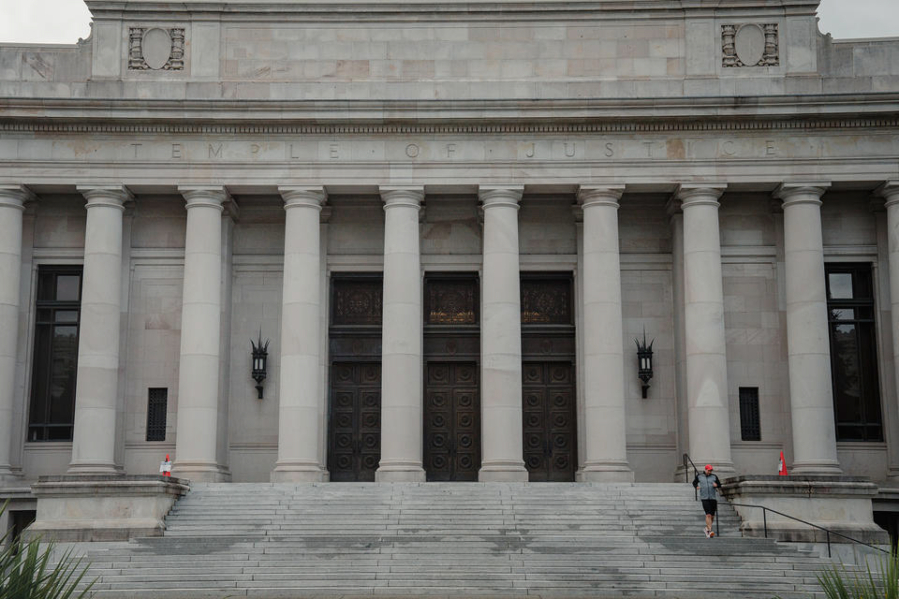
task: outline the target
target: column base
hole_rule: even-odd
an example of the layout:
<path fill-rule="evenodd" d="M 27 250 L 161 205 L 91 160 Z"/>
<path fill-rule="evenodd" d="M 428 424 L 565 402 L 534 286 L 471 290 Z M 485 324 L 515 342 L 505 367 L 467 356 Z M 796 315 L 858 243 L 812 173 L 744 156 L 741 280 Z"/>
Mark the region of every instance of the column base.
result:
<path fill-rule="evenodd" d="M 230 471 L 218 464 L 206 462 L 189 462 L 177 461 L 173 464 L 172 471 L 172 476 L 188 480 L 192 482 L 230 482 L 231 478 Z"/>
<path fill-rule="evenodd" d="M 824 461 L 819 462 L 795 462 L 789 472 L 790 475 L 814 476 L 841 476 L 843 472 L 838 462 Z"/>
<path fill-rule="evenodd" d="M 479 482 L 529 482 L 529 473 L 522 462 L 510 462 L 494 461 L 496 462 L 483 463 L 478 475 Z"/>
<path fill-rule="evenodd" d="M 316 482 L 328 482 L 329 478 L 329 472 L 317 464 L 299 463 L 279 463 L 271 473 L 270 477 L 270 481 L 274 483 L 285 482 L 315 483 Z"/>
<path fill-rule="evenodd" d="M 713 467 L 713 472 L 722 481 L 726 478 L 737 476 L 737 472 L 732 462 L 725 462 L 706 457 L 706 458 L 694 462 L 696 468 L 699 473 L 703 473 L 705 464 L 711 464 Z M 688 462 L 687 469 L 690 482 L 695 475 L 692 466 Z M 683 475 L 683 467 L 681 464 L 676 471 Z M 776 466 L 777 463 L 775 458 L 774 465 Z"/>
<path fill-rule="evenodd" d="M 375 473 L 375 482 L 426 482 L 426 474 L 420 463 L 410 462 L 403 462 L 385 463 L 383 461 Z"/>
<path fill-rule="evenodd" d="M 0 485 L 7 483 L 15 483 L 23 480 L 23 474 L 21 469 L 8 466 L 0 466 Z"/>
<path fill-rule="evenodd" d="M 608 463 L 594 463 L 588 464 L 576 473 L 576 481 L 581 482 L 622 483 L 631 483 L 635 482 L 635 475 L 627 463 L 617 462 L 612 462 Z"/>
<path fill-rule="evenodd" d="M 91 476 L 95 475 L 102 476 L 107 476 L 124 475 L 124 469 L 118 465 L 101 463 L 70 463 L 65 475 L 76 476 Z"/>

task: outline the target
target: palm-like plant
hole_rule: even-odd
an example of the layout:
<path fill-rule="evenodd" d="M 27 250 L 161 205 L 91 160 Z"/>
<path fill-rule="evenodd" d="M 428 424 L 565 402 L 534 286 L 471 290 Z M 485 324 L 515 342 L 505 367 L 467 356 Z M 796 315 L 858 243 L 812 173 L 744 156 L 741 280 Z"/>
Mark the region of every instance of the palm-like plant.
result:
<path fill-rule="evenodd" d="M 899 554 L 894 552 L 880 560 L 876 574 L 868 564 L 865 571 L 849 572 L 843 565 L 833 565 L 817 576 L 827 599 L 899 599 Z"/>
<path fill-rule="evenodd" d="M 64 552 L 57 561 L 52 558 L 53 544 L 41 544 L 37 538 L 23 543 L 17 540 L 5 544 L 8 532 L 0 538 L 0 599 L 84 599 L 93 583 L 91 582 L 78 592 L 77 588 L 87 573 L 88 565 L 83 563 L 81 558 L 74 559 L 71 550 Z M 0 516 L 6 511 L 7 503 L 0 507 Z"/>

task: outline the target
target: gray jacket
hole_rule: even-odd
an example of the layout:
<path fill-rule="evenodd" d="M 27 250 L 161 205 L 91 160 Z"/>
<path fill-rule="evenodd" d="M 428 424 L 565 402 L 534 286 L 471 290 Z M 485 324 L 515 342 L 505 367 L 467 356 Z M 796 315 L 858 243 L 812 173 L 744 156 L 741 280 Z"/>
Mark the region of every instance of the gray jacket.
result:
<path fill-rule="evenodd" d="M 717 484 L 719 489 L 721 484 L 719 479 L 715 474 L 707 475 L 704 473 L 699 473 L 694 479 L 693 484 L 694 488 L 698 488 L 699 492 L 699 498 L 702 500 L 713 500 L 717 501 L 717 489 L 712 485 Z"/>

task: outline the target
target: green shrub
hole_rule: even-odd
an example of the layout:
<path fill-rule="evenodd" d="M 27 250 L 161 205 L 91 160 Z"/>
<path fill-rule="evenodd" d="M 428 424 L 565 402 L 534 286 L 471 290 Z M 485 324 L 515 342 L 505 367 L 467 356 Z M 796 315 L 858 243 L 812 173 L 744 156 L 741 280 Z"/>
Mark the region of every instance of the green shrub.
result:
<path fill-rule="evenodd" d="M 865 570 L 849 571 L 844 565 L 834 565 L 827 568 L 817 576 L 827 599 L 899 599 L 899 555 L 894 552 L 880 560 L 876 573 L 872 571 L 869 564 Z"/>
<path fill-rule="evenodd" d="M 41 544 L 39 539 L 33 539 L 24 543 L 17 540 L 4 545 L 8 532 L 0 538 L 0 599 L 83 599 L 93 584 L 93 580 L 84 589 L 76 593 L 76 589 L 86 575 L 89 565 L 83 564 L 81 558 L 74 559 L 71 550 L 67 551 L 57 560 L 52 559 L 53 544 Z M 0 509 L 0 516 L 5 512 L 7 506 L 5 503 Z"/>

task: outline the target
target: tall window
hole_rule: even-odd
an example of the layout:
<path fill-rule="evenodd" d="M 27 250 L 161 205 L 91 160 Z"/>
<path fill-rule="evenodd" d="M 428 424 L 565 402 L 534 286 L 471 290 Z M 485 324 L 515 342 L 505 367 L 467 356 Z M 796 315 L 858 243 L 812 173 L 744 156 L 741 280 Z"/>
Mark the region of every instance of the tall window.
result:
<path fill-rule="evenodd" d="M 81 267 L 42 267 L 38 271 L 38 281 L 35 336 L 28 441 L 67 441 L 72 439 L 75 399 L 82 273 Z"/>
<path fill-rule="evenodd" d="M 883 437 L 877 366 L 874 312 L 875 308 L 871 266 L 867 264 L 830 264 L 826 266 L 830 342 L 837 441 L 882 441 Z"/>

